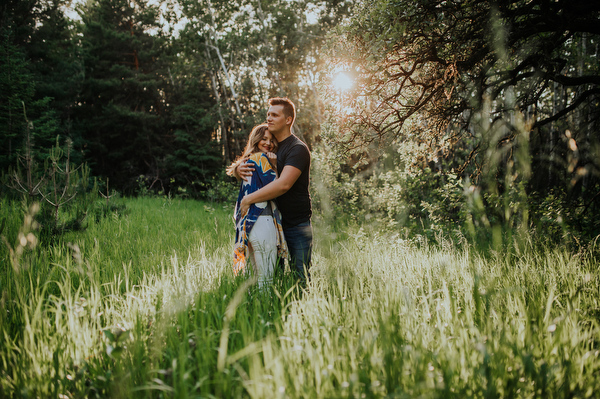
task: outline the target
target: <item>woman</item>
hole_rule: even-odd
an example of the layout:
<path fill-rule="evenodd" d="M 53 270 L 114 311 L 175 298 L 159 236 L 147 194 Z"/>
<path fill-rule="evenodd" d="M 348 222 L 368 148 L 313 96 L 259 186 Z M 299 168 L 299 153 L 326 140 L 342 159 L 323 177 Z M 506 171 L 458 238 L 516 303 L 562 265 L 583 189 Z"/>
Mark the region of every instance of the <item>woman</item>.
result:
<path fill-rule="evenodd" d="M 247 272 L 247 258 L 251 259 L 254 273 L 258 278 L 258 284 L 261 288 L 272 282 L 275 266 L 278 256 L 284 259 L 287 257 L 287 248 L 283 234 L 280 214 L 273 200 L 251 205 L 247 213 L 243 216 L 240 211 L 240 203 L 244 196 L 256 191 L 273 181 L 277 178 L 277 157 L 274 152 L 277 148 L 277 142 L 268 130 L 266 123 L 253 127 L 243 154 L 227 169 L 227 174 L 231 176 L 239 163 L 246 161 L 254 165 L 254 171 L 248 180 L 242 180 L 241 186 L 235 208 L 236 235 L 234 249 L 234 274 L 239 275 Z"/>

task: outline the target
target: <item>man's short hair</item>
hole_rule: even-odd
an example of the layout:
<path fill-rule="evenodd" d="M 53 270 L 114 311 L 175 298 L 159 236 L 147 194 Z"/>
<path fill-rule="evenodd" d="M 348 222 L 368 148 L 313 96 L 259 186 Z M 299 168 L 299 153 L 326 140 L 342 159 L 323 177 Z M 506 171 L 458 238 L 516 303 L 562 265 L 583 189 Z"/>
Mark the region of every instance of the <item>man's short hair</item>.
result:
<path fill-rule="evenodd" d="M 286 118 L 288 117 L 292 117 L 292 121 L 291 125 L 293 125 L 295 121 L 296 115 L 295 105 L 291 100 L 286 97 L 273 97 L 268 100 L 268 104 L 271 106 L 278 105 L 282 105 L 284 114 Z"/>

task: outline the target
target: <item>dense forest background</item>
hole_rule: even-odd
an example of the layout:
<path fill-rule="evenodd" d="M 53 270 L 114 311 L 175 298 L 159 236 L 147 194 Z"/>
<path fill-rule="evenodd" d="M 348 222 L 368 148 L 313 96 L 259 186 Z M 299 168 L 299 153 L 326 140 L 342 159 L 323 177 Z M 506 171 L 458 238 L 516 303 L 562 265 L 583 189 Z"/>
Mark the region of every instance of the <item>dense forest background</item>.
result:
<path fill-rule="evenodd" d="M 288 96 L 298 105 L 295 133 L 307 142 L 313 153 L 313 194 L 316 211 L 325 218 L 347 218 L 434 238 L 443 232 L 466 238 L 502 241 L 509 232 L 531 231 L 550 241 L 578 245 L 600 235 L 600 65 L 598 61 L 600 34 L 600 3 L 581 0 L 499 1 L 440 1 L 176 0 L 161 1 L 93 0 L 78 3 L 62 0 L 6 0 L 0 7 L 0 170 L 3 176 L 2 195 L 43 201 L 57 227 L 69 207 L 77 207 L 72 216 L 81 222 L 98 196 L 157 194 L 229 201 L 234 183 L 223 175 L 224 167 L 241 152 L 251 126 L 264 121 L 267 97 Z M 337 87 L 331 83 L 340 71 L 352 79 L 352 85 Z M 67 17 L 68 10 L 76 10 L 78 18 Z"/>
<path fill-rule="evenodd" d="M 114 188 L 130 194 L 139 188 L 139 178 L 150 188 L 165 191 L 187 190 L 192 195 L 198 195 L 210 180 L 222 176 L 223 165 L 240 153 L 251 127 L 265 119 L 265 101 L 271 95 L 289 96 L 297 100 L 301 112 L 296 131 L 310 142 L 319 128 L 314 84 L 321 57 L 319 49 L 326 31 L 347 13 L 347 4 L 339 2 L 317 2 L 298 4 L 294 2 L 204 1 L 157 2 L 135 1 L 92 1 L 75 3 L 61 1 L 7 1 L 1 8 L 2 50 L 1 147 L 0 168 L 5 172 L 16 165 L 30 134 L 32 155 L 40 165 L 58 137 L 60 147 L 71 146 L 72 162 L 87 163 L 94 176 L 108 178 Z M 64 15 L 74 5 L 80 18 L 73 20 Z M 307 22 L 307 14 L 313 9 L 312 22 Z"/>

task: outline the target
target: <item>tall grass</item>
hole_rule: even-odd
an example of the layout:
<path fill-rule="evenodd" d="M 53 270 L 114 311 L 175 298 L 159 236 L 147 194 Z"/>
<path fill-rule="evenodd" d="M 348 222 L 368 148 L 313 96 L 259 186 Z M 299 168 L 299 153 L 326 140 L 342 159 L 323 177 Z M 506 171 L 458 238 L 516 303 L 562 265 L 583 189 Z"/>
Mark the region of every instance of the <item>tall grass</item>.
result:
<path fill-rule="evenodd" d="M 264 365 L 249 384 L 249 390 L 257 397 L 280 390 L 287 397 L 362 397 L 385 396 L 412 397 L 465 397 L 590 396 L 598 389 L 598 330 L 596 314 L 598 295 L 597 260 L 585 255 L 572 256 L 559 250 L 527 253 L 483 259 L 465 250 L 450 248 L 417 249 L 408 243 L 370 238 L 352 243 L 335 258 L 321 261 L 309 295 L 292 305 L 277 338 L 266 342 L 262 352 Z"/>
<path fill-rule="evenodd" d="M 20 313 L 16 328 L 3 323 L 0 350 L 0 396 L 79 397 L 336 397 L 592 397 L 600 388 L 598 310 L 599 290 L 598 261 L 592 252 L 571 253 L 558 248 L 540 248 L 525 240 L 510 251 L 484 257 L 450 244 L 432 247 L 377 234 L 343 234 L 346 238 L 332 243 L 322 236 L 318 220 L 312 279 L 307 290 L 300 290 L 286 273 L 279 275 L 273 289 L 260 291 L 246 281 L 233 279 L 230 272 L 232 236 L 230 209 L 189 201 L 140 199 L 127 201 L 128 213 L 91 225 L 83 235 L 66 236 L 50 250 L 47 258 L 38 257 L 30 262 L 52 259 L 45 276 L 29 274 L 18 290 L 26 295 L 7 298 Z"/>

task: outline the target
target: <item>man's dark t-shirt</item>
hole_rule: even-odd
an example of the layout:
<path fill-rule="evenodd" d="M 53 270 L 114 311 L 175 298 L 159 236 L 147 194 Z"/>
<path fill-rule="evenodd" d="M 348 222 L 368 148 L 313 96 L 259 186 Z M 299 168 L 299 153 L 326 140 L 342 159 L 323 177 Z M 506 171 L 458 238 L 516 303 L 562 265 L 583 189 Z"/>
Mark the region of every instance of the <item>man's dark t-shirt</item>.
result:
<path fill-rule="evenodd" d="M 294 166 L 301 171 L 301 174 L 292 187 L 285 193 L 276 199 L 278 208 L 281 212 L 283 225 L 284 227 L 292 227 L 310 220 L 312 214 L 311 203 L 311 198 L 309 192 L 310 151 L 304 142 L 293 134 L 279 143 L 279 147 L 277 151 L 277 166 L 280 174 L 286 165 Z"/>

